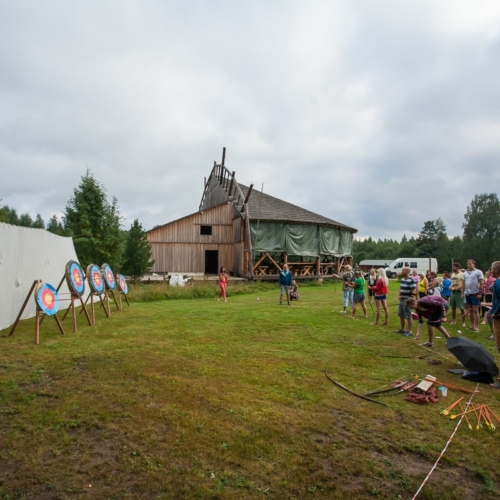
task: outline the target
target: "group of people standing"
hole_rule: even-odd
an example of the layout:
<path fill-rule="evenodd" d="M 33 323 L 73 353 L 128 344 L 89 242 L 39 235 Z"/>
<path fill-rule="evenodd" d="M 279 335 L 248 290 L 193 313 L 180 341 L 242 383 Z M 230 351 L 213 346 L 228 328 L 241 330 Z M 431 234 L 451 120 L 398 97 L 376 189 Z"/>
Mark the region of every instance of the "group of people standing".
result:
<path fill-rule="evenodd" d="M 445 271 L 440 281 L 435 272 L 428 271 L 424 275 L 408 268 L 402 268 L 398 299 L 398 316 L 400 320 L 400 328 L 394 332 L 413 337 L 413 320 L 418 318 L 418 326 L 415 339 L 419 339 L 424 317 L 427 321 L 429 341 L 421 345 L 432 348 L 434 341 L 434 329 L 436 328 L 446 337 L 450 336 L 442 324 L 447 321 L 448 311 L 451 307 L 452 315 L 451 324 L 457 324 L 457 310 L 460 310 L 460 319 L 462 326 L 479 333 L 480 315 L 480 305 L 485 315 L 482 324 L 489 323 L 493 334 L 490 338 L 496 340 L 500 352 L 500 261 L 494 262 L 484 278 L 482 271 L 475 268 L 475 261 L 470 258 L 467 262 L 467 269 L 462 270 L 460 263 L 454 261 L 452 273 Z M 351 266 L 346 265 L 339 275 L 333 275 L 343 281 L 343 309 L 341 313 L 346 314 L 348 304 L 352 307 L 350 317 L 354 318 L 359 304 L 361 305 L 366 317 L 365 292 L 365 283 L 360 271 L 353 272 Z M 376 270 L 372 268 L 367 276 L 368 294 L 369 302 L 375 301 L 376 311 L 374 325 L 378 325 L 383 311 L 385 316 L 382 325 L 388 325 L 389 313 L 387 302 L 389 281 L 383 268 Z M 470 326 L 466 326 L 469 317 Z"/>

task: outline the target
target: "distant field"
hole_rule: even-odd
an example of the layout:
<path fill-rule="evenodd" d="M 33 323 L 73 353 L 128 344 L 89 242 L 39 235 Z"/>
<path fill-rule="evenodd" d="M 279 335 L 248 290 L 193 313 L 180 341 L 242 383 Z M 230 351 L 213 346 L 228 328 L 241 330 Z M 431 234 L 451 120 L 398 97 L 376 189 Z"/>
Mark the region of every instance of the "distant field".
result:
<path fill-rule="evenodd" d="M 182 292 L 157 288 L 136 288 L 132 305 L 106 319 L 100 310 L 96 327 L 87 327 L 80 315 L 78 335 L 71 332 L 71 320 L 65 320 L 66 336 L 60 335 L 53 320 L 47 317 L 42 326 L 40 346 L 33 345 L 34 319 L 21 322 L 13 337 L 0 336 L 0 499 L 247 499 L 262 498 L 289 499 L 411 498 L 434 463 L 457 423 L 440 415 L 439 411 L 462 395 L 454 390 L 435 405 L 421 406 L 404 401 L 402 395 L 380 398 L 389 408 L 360 400 L 334 385 L 325 377 L 325 366 L 332 377 L 360 394 L 379 388 L 399 378 L 429 373 L 445 381 L 472 389 L 476 386 L 446 371 L 457 366 L 443 339 L 437 341 L 436 352 L 446 356 L 440 366 L 429 366 L 426 359 L 381 357 L 429 354 L 414 341 L 393 333 L 399 324 L 395 308 L 391 307 L 390 327 L 370 326 L 373 316 L 352 320 L 340 314 L 340 285 L 302 286 L 300 302 L 278 307 L 278 288 L 273 284 L 230 285 L 228 303 L 216 302 L 217 286 Z M 500 431 L 469 430 L 464 422 L 419 499 L 495 499 L 499 497 Z M 474 401 L 489 404 L 500 416 L 500 392 L 483 384 Z M 484 326 L 479 334 L 470 334 L 494 353 L 494 343 L 486 339 L 490 334 Z M 397 282 L 392 281 L 389 304 L 396 303 Z M 178 300 L 164 299 L 173 292 Z"/>

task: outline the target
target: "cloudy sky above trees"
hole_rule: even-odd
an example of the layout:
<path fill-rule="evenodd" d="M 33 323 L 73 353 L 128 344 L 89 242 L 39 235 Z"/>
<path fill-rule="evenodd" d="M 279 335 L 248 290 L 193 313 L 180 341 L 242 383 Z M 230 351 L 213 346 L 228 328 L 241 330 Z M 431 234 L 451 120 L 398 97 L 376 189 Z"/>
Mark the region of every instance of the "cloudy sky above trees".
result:
<path fill-rule="evenodd" d="M 196 211 L 214 160 L 220 161 L 223 146 L 227 147 L 226 166 L 235 171 L 238 181 L 272 195 L 357 228 L 361 237 L 388 238 L 417 235 L 426 220 L 442 218 L 450 235 L 461 234 L 464 213 L 475 193 L 496 192 L 500 179 L 500 1 L 482 1 L 257 1 L 252 2 L 139 0 L 93 1 L 0 0 L 0 199 L 19 212 L 41 213 L 46 222 L 54 212 L 60 214 L 87 167 L 118 201 L 127 229 L 136 217 L 148 229 Z"/>

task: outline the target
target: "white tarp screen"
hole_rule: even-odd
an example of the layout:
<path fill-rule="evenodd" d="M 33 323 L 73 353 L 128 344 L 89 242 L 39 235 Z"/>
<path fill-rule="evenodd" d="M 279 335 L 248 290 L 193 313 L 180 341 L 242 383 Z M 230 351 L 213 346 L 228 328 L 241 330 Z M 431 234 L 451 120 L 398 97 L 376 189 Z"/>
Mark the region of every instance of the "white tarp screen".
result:
<path fill-rule="evenodd" d="M 34 281 L 38 279 L 57 287 L 65 273 L 66 263 L 70 260 L 77 260 L 72 238 L 58 236 L 42 229 L 27 228 L 0 223 L 0 330 L 8 327 L 13 324 Z M 34 317 L 36 312 L 34 295 L 29 301 L 23 314 L 22 319 Z M 71 301 L 61 300 L 59 309 L 65 309 L 69 307 Z M 64 294 L 70 293 L 65 280 L 59 293 Z M 61 299 L 67 299 L 70 295 L 62 295 Z M 88 288 L 86 283 L 85 297 L 88 295 Z"/>

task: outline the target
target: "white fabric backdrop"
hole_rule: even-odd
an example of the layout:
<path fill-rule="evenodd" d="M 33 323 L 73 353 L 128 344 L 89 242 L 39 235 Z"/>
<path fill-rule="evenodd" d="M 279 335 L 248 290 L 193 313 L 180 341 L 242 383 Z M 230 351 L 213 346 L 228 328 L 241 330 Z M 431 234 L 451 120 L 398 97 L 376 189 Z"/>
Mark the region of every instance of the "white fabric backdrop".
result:
<path fill-rule="evenodd" d="M 61 237 L 42 229 L 27 228 L 0 223 L 0 330 L 8 327 L 13 324 L 34 280 L 40 279 L 44 282 L 52 285 L 56 288 L 64 275 L 66 263 L 70 260 L 78 261 L 71 237 Z M 22 319 L 34 317 L 36 311 L 34 295 L 27 304 Z M 59 293 L 63 294 L 70 293 L 65 280 Z M 67 309 L 71 303 L 63 299 L 60 303 L 60 309 Z M 85 298 L 88 294 L 88 286 L 86 282 Z M 69 298 L 69 295 L 62 295 L 62 299 Z"/>

